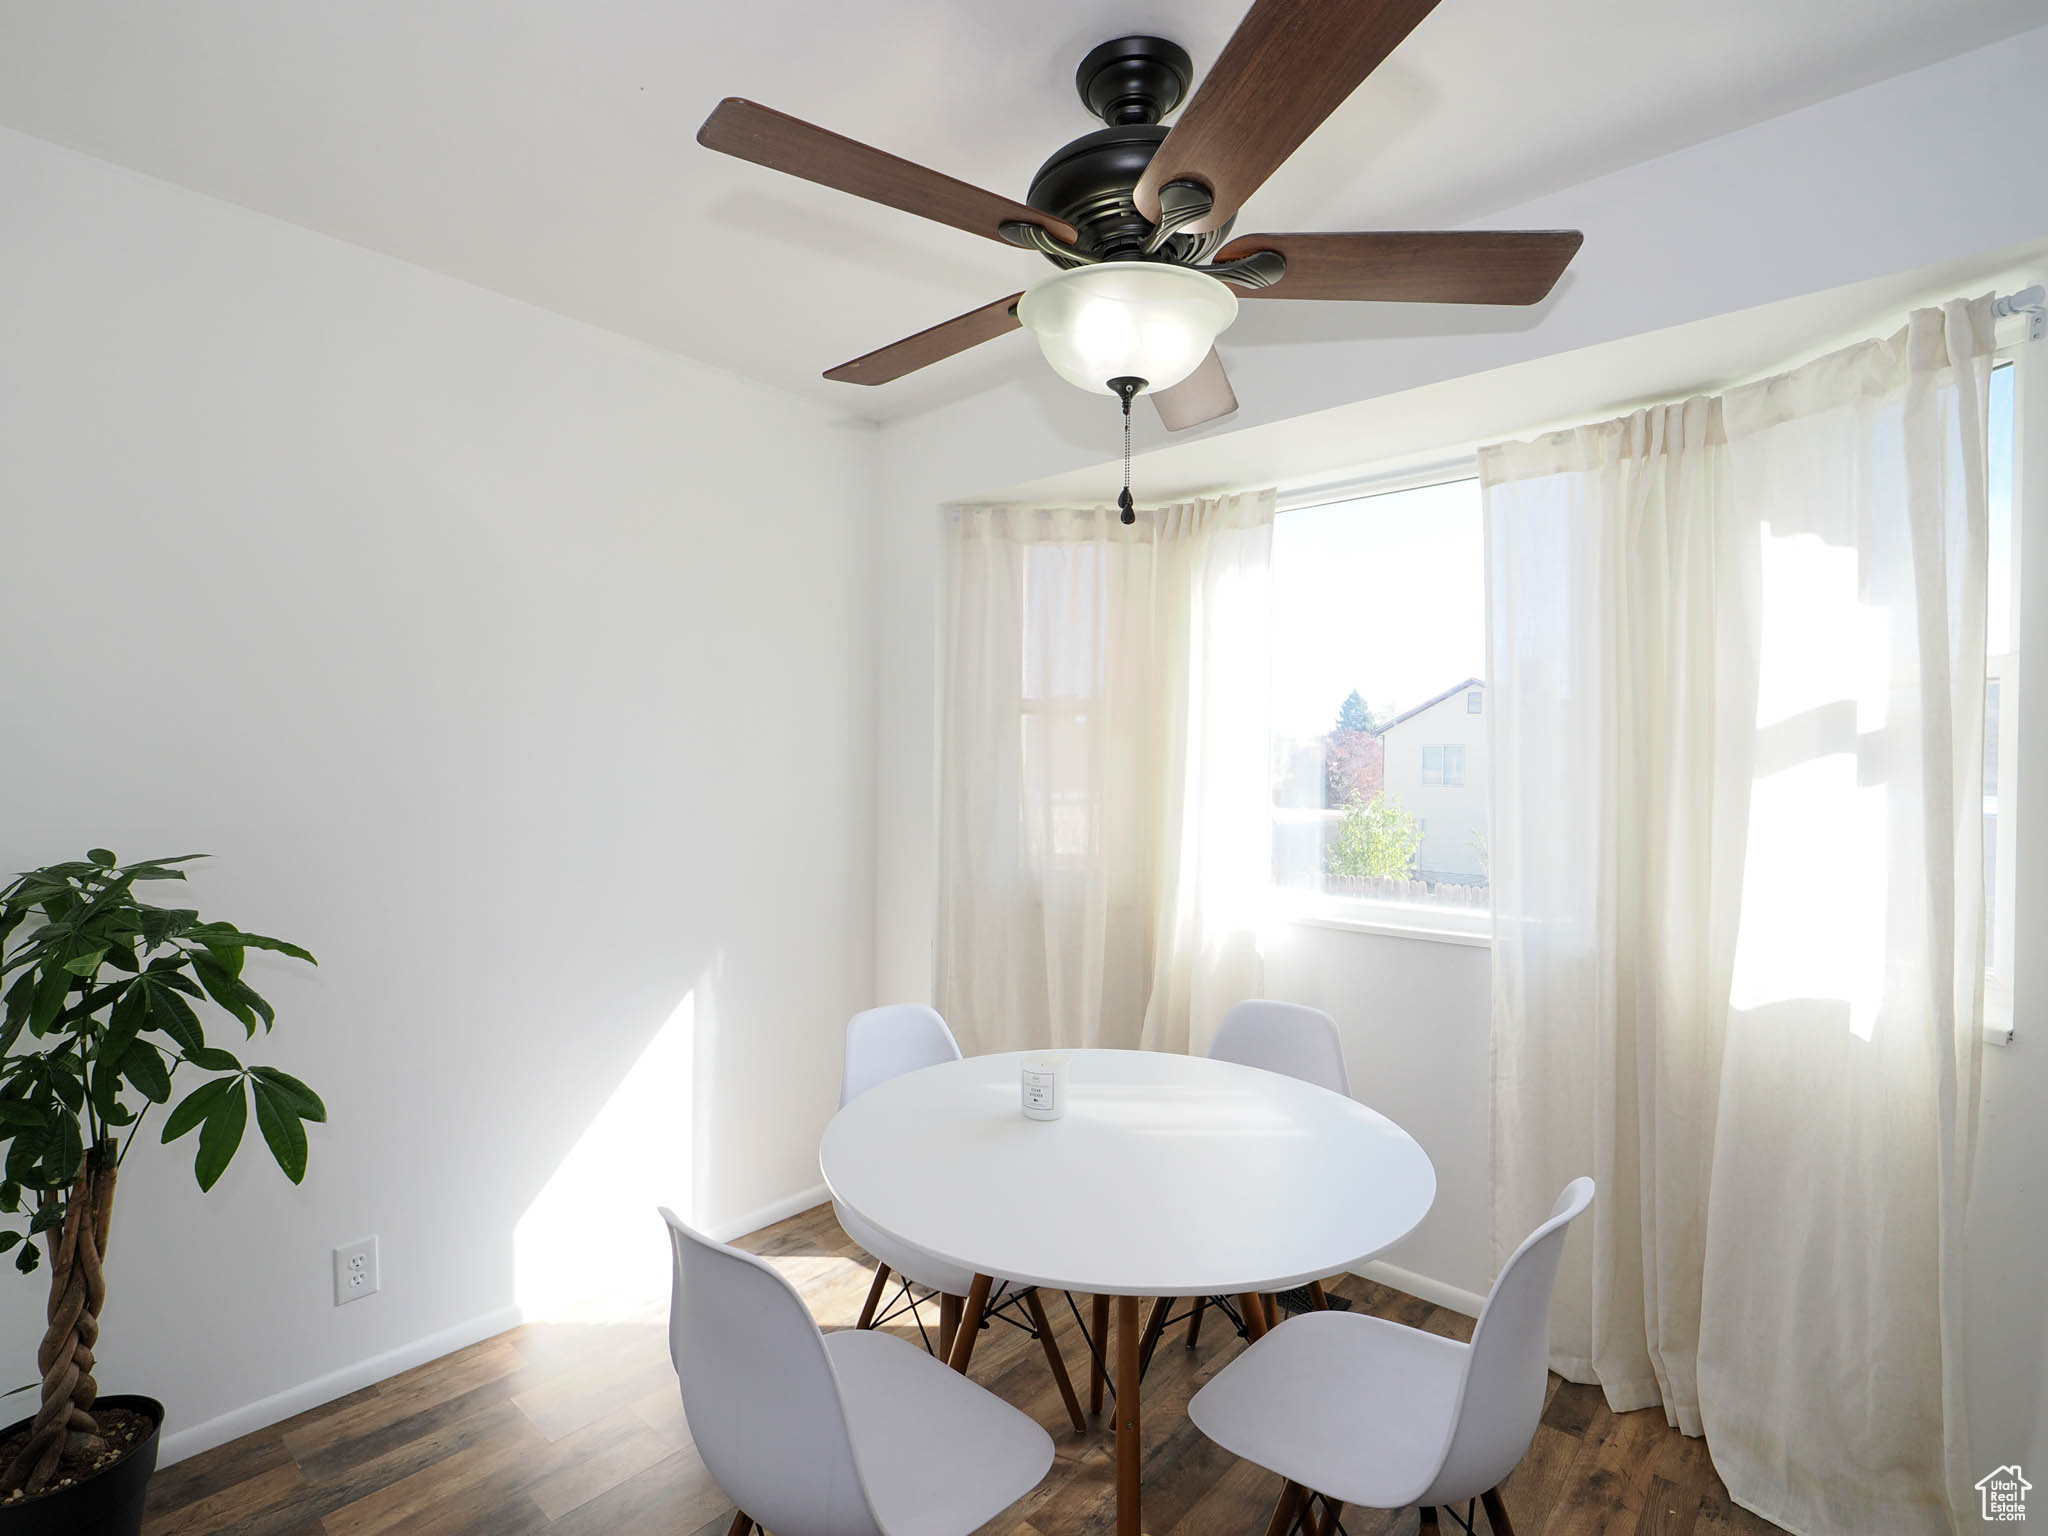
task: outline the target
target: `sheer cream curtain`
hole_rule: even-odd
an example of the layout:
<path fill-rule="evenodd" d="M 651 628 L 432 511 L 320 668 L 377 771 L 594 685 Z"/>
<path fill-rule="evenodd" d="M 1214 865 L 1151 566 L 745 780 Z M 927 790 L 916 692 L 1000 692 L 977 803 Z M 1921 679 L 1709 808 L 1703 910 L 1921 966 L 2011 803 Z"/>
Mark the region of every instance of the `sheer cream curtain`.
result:
<path fill-rule="evenodd" d="M 938 1004 L 970 1051 L 1094 1045 L 1184 1050 L 1204 1043 L 1224 1008 L 1260 989 L 1256 907 L 1269 879 L 1267 703 L 1270 686 L 1269 569 L 1274 498 L 1271 491 L 1190 502 L 1144 513 L 1127 529 L 1113 509 L 964 508 L 950 521 L 941 728 Z"/>
<path fill-rule="evenodd" d="M 1659 1404 L 1686 1433 L 1702 1434 L 1736 1499 L 1804 1536 L 1943 1532 L 1974 1511 L 1961 1390 L 1960 1248 L 1976 1125 L 1982 977 L 1981 763 L 1987 537 L 1986 416 L 1992 345 L 1989 299 L 1915 312 L 1905 330 L 1731 393 L 1481 453 L 1489 542 L 1494 750 L 1494 1224 L 1497 1247 L 1525 1233 L 1567 1175 L 1590 1170 L 1602 1185 L 1590 1241 L 1571 1254 L 1552 1323 L 1556 1367 L 1627 1409 Z"/>

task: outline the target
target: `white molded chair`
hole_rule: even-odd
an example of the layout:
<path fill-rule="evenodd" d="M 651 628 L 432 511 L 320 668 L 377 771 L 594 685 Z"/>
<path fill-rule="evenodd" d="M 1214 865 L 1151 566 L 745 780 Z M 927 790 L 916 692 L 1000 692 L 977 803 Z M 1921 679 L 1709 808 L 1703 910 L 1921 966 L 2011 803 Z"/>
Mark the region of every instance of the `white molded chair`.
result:
<path fill-rule="evenodd" d="M 1235 1004 L 1222 1019 L 1207 1053 L 1211 1058 L 1285 1074 L 1347 1096 L 1350 1092 L 1339 1031 L 1333 1018 L 1323 1010 L 1284 1001 L 1253 999 Z"/>
<path fill-rule="evenodd" d="M 822 1335 L 791 1284 L 762 1259 L 709 1239 L 663 1208 L 675 1258 L 669 1342 L 691 1435 L 706 1467 L 739 1509 L 730 1536 L 745 1536 L 755 1523 L 779 1536 L 966 1536 L 1037 1485 L 1053 1462 L 1053 1442 L 1034 1421 L 915 1347 L 888 1334 L 851 1331 Z"/>
<path fill-rule="evenodd" d="M 1207 1053 L 1208 1057 L 1287 1075 L 1349 1097 L 1350 1091 L 1339 1030 L 1333 1018 L 1323 1010 L 1283 1001 L 1250 998 L 1232 1006 L 1220 1022 Z M 1197 1347 L 1203 1315 L 1212 1303 L 1231 1316 L 1232 1298 L 1197 1297 L 1188 1318 L 1187 1347 Z M 1317 1308 L 1327 1308 L 1328 1301 L 1319 1280 L 1305 1287 Z M 1269 1303 L 1276 1313 L 1269 1321 L 1278 1323 L 1277 1300 Z"/>
<path fill-rule="evenodd" d="M 1230 1451 L 1287 1479 L 1270 1531 L 1287 1532 L 1312 1498 L 1324 1499 L 1332 1522 L 1345 1503 L 1393 1511 L 1419 1505 L 1424 1533 L 1437 1530 L 1436 1509 L 1480 1498 L 1495 1536 L 1513 1536 L 1498 1488 L 1528 1449 L 1546 1398 L 1549 1302 L 1567 1227 L 1594 1199 L 1594 1181 L 1579 1177 L 1563 1190 L 1549 1218 L 1517 1248 L 1495 1280 L 1469 1345 L 1377 1318 L 1338 1312 L 1311 1312 L 1291 1319 L 1254 1344 L 1191 1399 L 1188 1415 L 1204 1434 Z"/>
<path fill-rule="evenodd" d="M 955 1038 L 939 1013 L 922 1005 L 895 1004 L 856 1013 L 847 1026 L 840 1107 L 899 1075 L 963 1058 Z M 883 1233 L 835 1200 L 833 1209 L 842 1229 L 877 1261 L 877 1270 L 856 1326 L 866 1331 L 897 1311 L 880 1309 L 892 1271 L 904 1285 L 905 1304 L 916 1304 L 908 1288 L 920 1286 L 940 1296 L 939 1357 L 952 1355 L 955 1331 L 974 1275 Z M 988 1317 L 1005 1308 L 1023 1308 L 1029 1320 L 1022 1324 L 1038 1336 L 1076 1433 L 1088 1429 L 1037 1289 L 1006 1286 L 1000 1301 L 989 1306 Z"/>

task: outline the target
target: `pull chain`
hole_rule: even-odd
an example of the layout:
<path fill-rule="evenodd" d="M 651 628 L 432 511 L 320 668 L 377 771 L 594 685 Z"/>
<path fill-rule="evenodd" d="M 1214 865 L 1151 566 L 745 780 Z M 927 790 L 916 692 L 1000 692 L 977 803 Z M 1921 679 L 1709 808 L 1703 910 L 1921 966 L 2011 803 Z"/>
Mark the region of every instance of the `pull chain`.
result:
<path fill-rule="evenodd" d="M 1131 475 L 1131 405 L 1135 396 L 1145 385 L 1145 380 L 1127 376 L 1108 380 L 1109 387 L 1121 398 L 1123 421 L 1123 487 L 1117 499 L 1122 523 L 1128 526 L 1135 523 L 1134 503 L 1130 487 Z"/>

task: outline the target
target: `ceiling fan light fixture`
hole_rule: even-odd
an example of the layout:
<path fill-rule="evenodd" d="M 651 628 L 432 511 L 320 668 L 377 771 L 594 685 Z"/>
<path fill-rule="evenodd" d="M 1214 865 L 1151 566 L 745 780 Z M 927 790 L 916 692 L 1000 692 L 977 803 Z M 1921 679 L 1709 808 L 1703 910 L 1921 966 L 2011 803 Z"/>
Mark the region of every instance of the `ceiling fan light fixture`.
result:
<path fill-rule="evenodd" d="M 1142 379 L 1144 393 L 1167 389 L 1187 378 L 1205 360 L 1216 338 L 1237 316 L 1238 298 L 1222 281 L 1192 268 L 1148 261 L 1113 261 L 1067 269 L 1042 280 L 1021 296 L 1016 318 L 1034 335 L 1048 363 L 1069 383 L 1098 394 L 1119 395 L 1112 381 Z"/>

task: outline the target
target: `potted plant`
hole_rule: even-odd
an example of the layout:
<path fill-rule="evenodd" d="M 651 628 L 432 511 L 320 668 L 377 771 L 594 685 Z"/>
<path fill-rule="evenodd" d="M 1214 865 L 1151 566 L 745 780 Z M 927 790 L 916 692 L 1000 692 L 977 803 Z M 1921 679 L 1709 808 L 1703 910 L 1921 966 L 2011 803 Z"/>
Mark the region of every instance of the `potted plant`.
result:
<path fill-rule="evenodd" d="M 149 905 L 133 893 L 139 883 L 185 879 L 178 867 L 199 855 L 122 865 L 108 850 L 93 849 L 84 860 L 30 870 L 0 892 L 0 1250 L 26 1275 L 49 1263 L 48 1325 L 37 1360 L 40 1408 L 33 1416 L 0 1432 L 0 1536 L 133 1536 L 141 1530 L 144 1493 L 154 1466 L 163 1406 L 147 1397 L 100 1396 L 93 1373 L 116 1177 L 151 1112 L 184 1090 L 161 1124 L 163 1143 L 198 1131 L 195 1174 L 202 1191 L 213 1187 L 241 1145 L 250 1112 L 278 1165 L 295 1184 L 303 1178 L 308 1155 L 304 1122 L 326 1119 L 319 1096 L 295 1078 L 207 1042 L 201 1015 L 217 1008 L 241 1025 L 248 1039 L 273 1025 L 273 1009 L 242 977 L 245 952 L 259 948 L 314 963 L 299 946 L 202 919 L 195 910 Z"/>

